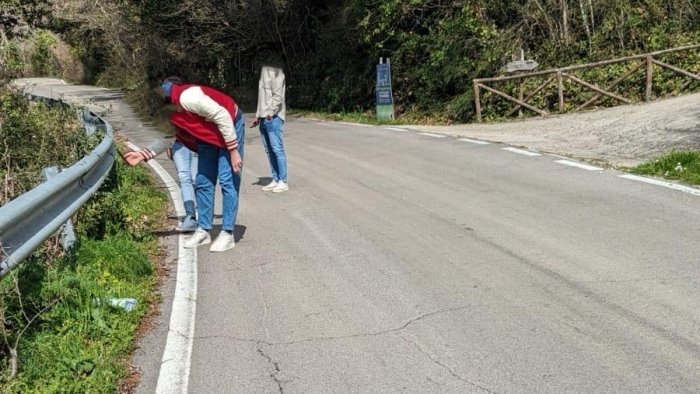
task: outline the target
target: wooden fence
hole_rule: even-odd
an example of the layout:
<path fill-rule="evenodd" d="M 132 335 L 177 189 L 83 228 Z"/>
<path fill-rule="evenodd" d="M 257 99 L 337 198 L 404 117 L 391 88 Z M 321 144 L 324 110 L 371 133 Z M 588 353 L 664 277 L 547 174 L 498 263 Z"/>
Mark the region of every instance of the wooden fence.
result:
<path fill-rule="evenodd" d="M 628 104 L 633 101 L 628 98 L 610 91 L 644 67 L 646 75 L 644 100 L 648 101 L 652 99 L 654 75 L 654 66 L 658 66 L 672 71 L 690 79 L 680 86 L 680 90 L 688 88 L 693 81 L 700 81 L 700 73 L 685 70 L 659 60 L 658 56 L 678 52 L 700 50 L 700 44 L 697 44 L 633 56 L 598 62 L 508 76 L 474 79 L 473 84 L 477 120 L 482 121 L 482 114 L 481 91 L 484 90 L 498 96 L 516 105 L 508 113 L 508 117 L 516 112 L 522 113 L 523 107 L 542 116 L 549 115 L 547 108 L 538 108 L 529 102 L 538 94 L 543 91 L 553 83 L 556 83 L 559 113 L 566 112 L 565 93 L 565 80 L 594 92 L 594 96 L 576 107 L 571 111 L 579 111 L 589 106 L 604 96 L 620 102 Z M 589 83 L 573 74 L 577 71 L 608 66 L 615 64 L 628 62 L 633 64 L 626 72 L 603 88 L 599 87 L 594 83 Z M 514 80 L 518 84 L 517 98 L 486 84 L 501 83 Z M 527 79 L 546 78 L 544 82 L 540 84 L 526 95 L 523 86 Z"/>

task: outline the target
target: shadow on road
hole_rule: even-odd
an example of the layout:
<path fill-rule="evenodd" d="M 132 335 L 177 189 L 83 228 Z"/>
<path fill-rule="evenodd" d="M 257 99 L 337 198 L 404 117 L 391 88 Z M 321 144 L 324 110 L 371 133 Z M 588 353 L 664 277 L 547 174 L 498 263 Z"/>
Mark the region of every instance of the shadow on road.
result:
<path fill-rule="evenodd" d="M 263 186 L 267 185 L 272 182 L 272 178 L 270 177 L 258 177 L 258 180 L 250 185 L 258 185 Z"/>

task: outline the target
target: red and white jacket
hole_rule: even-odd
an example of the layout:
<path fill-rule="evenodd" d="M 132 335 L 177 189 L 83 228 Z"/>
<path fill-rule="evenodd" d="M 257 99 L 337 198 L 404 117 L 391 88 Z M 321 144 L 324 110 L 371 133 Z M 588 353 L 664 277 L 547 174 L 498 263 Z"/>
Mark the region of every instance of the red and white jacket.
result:
<path fill-rule="evenodd" d="M 178 110 L 170 115 L 170 120 L 176 131 L 176 138 L 191 150 L 197 152 L 197 142 L 202 142 L 231 151 L 238 148 L 234 124 L 235 120 L 240 116 L 238 105 L 231 97 L 211 87 L 190 84 L 172 85 L 171 96 L 171 101 L 177 106 Z M 169 146 L 157 140 L 141 153 L 145 160 L 150 160 L 165 150 Z"/>

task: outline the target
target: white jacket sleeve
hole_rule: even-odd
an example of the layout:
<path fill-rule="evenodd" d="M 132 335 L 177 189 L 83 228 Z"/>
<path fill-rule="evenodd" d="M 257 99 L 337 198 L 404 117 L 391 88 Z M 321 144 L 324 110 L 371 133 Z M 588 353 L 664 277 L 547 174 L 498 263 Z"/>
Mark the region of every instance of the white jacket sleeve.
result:
<path fill-rule="evenodd" d="M 183 91 L 180 97 L 180 104 L 185 110 L 199 115 L 216 124 L 224 139 L 229 150 L 235 149 L 237 146 L 236 136 L 234 129 L 233 119 L 227 110 L 216 102 L 210 97 L 205 94 L 201 88 L 197 86 L 187 88 Z"/>

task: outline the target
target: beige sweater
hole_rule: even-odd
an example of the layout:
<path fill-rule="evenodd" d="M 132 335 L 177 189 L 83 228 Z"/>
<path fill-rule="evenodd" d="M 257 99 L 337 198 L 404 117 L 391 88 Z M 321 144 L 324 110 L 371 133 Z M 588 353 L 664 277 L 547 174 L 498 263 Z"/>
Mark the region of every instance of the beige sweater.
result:
<path fill-rule="evenodd" d="M 258 118 L 263 118 L 277 116 L 285 121 L 286 110 L 285 99 L 285 77 L 282 69 L 267 66 L 263 66 L 261 72 L 259 86 L 256 116 Z"/>

